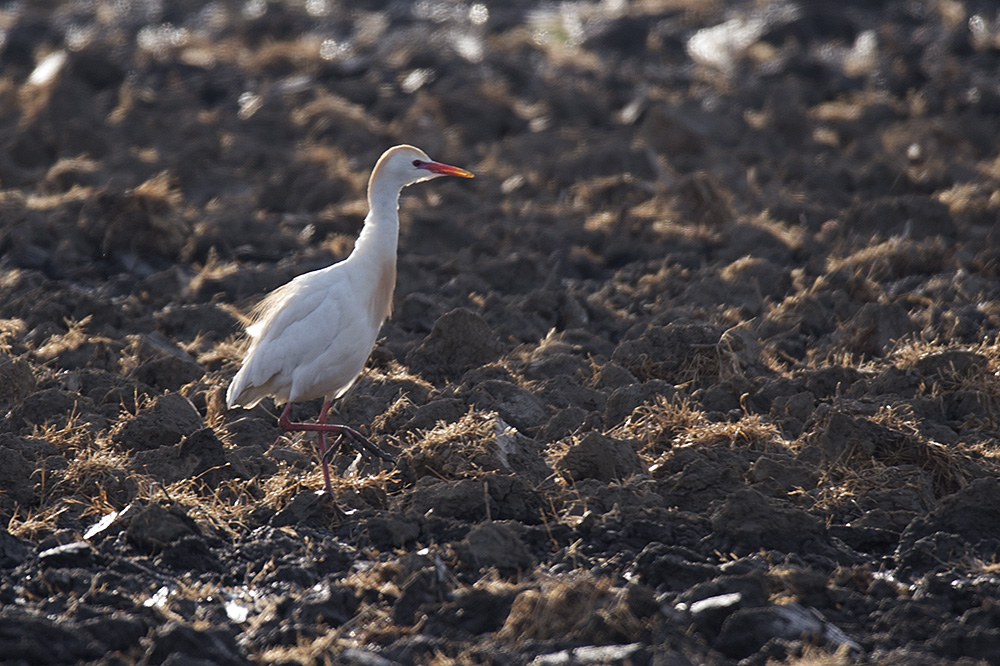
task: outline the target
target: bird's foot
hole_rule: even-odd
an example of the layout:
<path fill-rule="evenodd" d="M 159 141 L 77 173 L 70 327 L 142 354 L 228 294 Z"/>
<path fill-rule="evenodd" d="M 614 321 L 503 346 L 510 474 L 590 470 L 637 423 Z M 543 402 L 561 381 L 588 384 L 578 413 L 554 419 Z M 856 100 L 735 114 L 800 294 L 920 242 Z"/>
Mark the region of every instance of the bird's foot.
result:
<path fill-rule="evenodd" d="M 288 431 L 300 431 L 338 434 L 338 439 L 348 444 L 368 460 L 373 462 L 377 458 L 388 461 L 394 461 L 394 457 L 353 428 L 345 425 L 321 423 L 300 423 L 290 421 L 287 417 L 287 407 L 279 419 L 279 426 Z"/>
<path fill-rule="evenodd" d="M 392 455 L 367 438 L 355 429 L 343 425 L 338 441 L 342 444 L 350 446 L 369 462 L 374 462 L 378 459 L 393 462 L 394 458 Z"/>

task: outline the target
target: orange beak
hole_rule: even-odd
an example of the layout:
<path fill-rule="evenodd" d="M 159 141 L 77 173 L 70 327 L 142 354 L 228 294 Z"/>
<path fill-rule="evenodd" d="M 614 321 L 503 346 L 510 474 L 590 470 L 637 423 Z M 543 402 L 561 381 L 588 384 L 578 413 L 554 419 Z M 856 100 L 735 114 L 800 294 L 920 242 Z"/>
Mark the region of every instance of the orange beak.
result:
<path fill-rule="evenodd" d="M 475 175 L 465 169 L 431 161 L 421 163 L 420 168 L 430 171 L 437 174 L 467 178 L 474 178 Z"/>

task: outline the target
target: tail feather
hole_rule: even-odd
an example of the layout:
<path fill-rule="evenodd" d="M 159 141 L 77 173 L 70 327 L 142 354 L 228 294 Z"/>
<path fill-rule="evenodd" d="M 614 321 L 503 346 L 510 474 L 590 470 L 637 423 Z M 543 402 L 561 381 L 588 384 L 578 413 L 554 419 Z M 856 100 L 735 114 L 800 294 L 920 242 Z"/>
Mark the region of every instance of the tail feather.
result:
<path fill-rule="evenodd" d="M 262 399 L 273 396 L 278 403 L 286 402 L 288 398 L 287 388 L 282 392 L 281 388 L 276 388 L 273 381 L 278 375 L 273 375 L 263 382 L 258 384 L 251 384 L 247 370 L 249 365 L 245 364 L 233 379 L 227 390 L 226 401 L 228 408 L 241 407 L 245 409 L 249 409 L 256 406 Z"/>
<path fill-rule="evenodd" d="M 259 387 L 246 386 L 246 376 L 244 371 L 245 365 L 233 379 L 227 390 L 226 399 L 227 408 L 242 407 L 249 410 L 261 401 L 267 395 L 253 390 Z"/>

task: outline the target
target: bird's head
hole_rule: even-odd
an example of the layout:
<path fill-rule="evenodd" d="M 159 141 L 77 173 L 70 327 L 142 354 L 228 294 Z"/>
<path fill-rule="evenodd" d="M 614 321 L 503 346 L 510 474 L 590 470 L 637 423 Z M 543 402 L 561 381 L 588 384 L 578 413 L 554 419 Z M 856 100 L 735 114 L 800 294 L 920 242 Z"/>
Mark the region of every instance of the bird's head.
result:
<path fill-rule="evenodd" d="M 456 176 L 466 178 L 474 178 L 473 174 L 463 169 L 433 161 L 421 150 L 415 147 L 407 145 L 400 145 L 387 150 L 378 161 L 372 173 L 371 183 L 384 180 L 401 188 L 411 184 L 443 176 Z"/>

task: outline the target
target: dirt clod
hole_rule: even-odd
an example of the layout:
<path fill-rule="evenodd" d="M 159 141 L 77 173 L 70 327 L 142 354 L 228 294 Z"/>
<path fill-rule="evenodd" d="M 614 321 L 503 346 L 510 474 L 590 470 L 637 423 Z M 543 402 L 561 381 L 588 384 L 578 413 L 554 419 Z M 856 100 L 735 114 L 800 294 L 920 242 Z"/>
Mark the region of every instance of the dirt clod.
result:
<path fill-rule="evenodd" d="M 443 378 L 457 378 L 468 370 L 484 365 L 498 359 L 503 348 L 495 333 L 482 317 L 466 309 L 457 309 L 443 315 L 436 321 L 430 333 L 406 358 L 407 365 L 432 380 Z"/>
<path fill-rule="evenodd" d="M 202 417 L 188 399 L 177 393 L 167 393 L 157 398 L 149 407 L 141 410 L 136 416 L 121 421 L 112 432 L 112 439 L 116 445 L 126 450 L 148 450 L 179 443 L 183 437 L 190 435 L 203 427 Z"/>
<path fill-rule="evenodd" d="M 500 523 L 488 523 L 474 527 L 458 547 L 464 561 L 475 567 L 497 567 L 501 569 L 529 569 L 534 563 L 534 559 L 516 533 L 510 526 Z"/>
<path fill-rule="evenodd" d="M 604 436 L 594 432 L 589 432 L 582 437 L 579 442 L 573 443 L 566 452 L 556 463 L 556 468 L 569 482 L 585 479 L 595 479 L 606 482 L 626 478 L 643 470 L 642 464 L 631 443 Z"/>
<path fill-rule="evenodd" d="M 200 533 L 199 529 L 186 513 L 181 508 L 168 508 L 155 503 L 135 509 L 135 514 L 130 516 L 130 521 L 125 532 L 127 538 L 145 553 L 154 553 L 167 547 L 183 536 Z"/>

